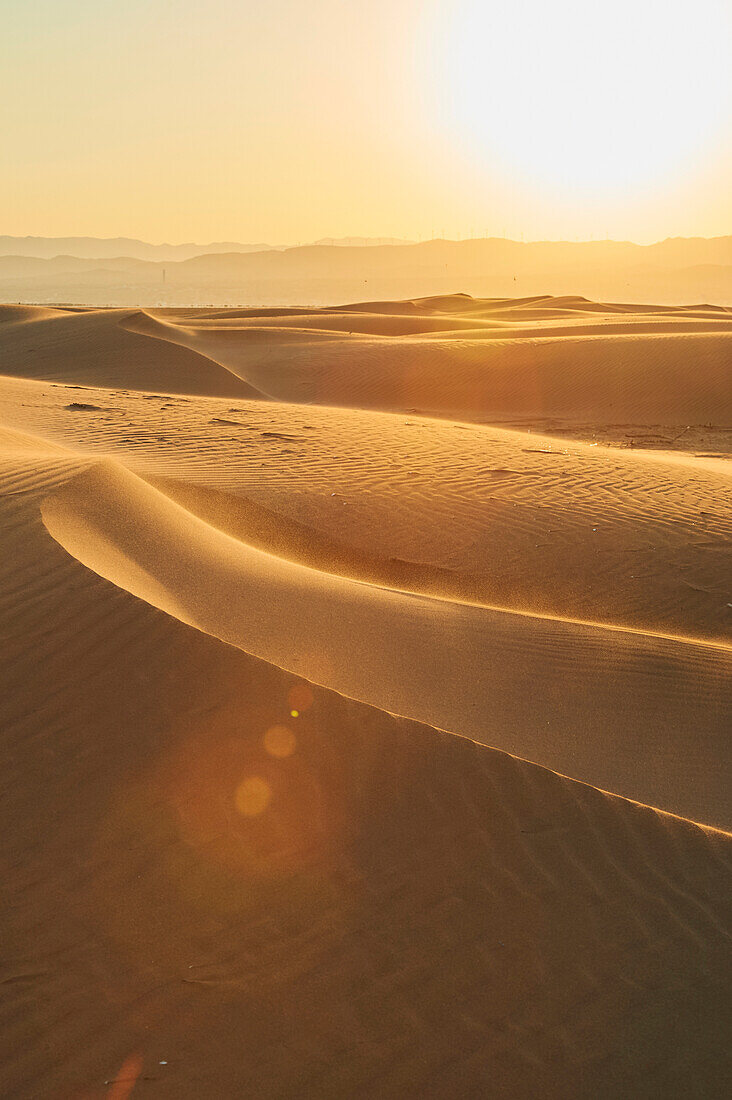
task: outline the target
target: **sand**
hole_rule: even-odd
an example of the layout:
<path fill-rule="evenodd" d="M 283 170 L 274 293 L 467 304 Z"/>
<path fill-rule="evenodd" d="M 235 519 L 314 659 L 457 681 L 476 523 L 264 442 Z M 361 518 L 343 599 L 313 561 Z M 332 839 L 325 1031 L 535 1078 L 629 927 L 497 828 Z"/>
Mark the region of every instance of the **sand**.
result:
<path fill-rule="evenodd" d="M 3 638 L 1 834 L 4 877 L 0 1094 L 15 1097 L 345 1097 L 720 1097 L 729 1095 L 732 643 L 729 432 L 732 428 L 732 313 L 712 307 L 638 308 L 567 299 L 483 300 L 455 297 L 298 311 L 154 311 L 0 306 L 0 626 Z"/>

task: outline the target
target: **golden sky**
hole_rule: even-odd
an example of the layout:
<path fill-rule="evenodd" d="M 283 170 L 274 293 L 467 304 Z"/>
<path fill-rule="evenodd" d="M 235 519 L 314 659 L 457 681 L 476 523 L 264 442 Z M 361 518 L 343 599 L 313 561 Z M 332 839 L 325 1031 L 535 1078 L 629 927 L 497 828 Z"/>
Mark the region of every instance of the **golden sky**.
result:
<path fill-rule="evenodd" d="M 676 235 L 720 235 L 732 232 L 732 6 L 731 0 L 553 0 L 310 0 L 125 0 L 11 0 L 3 5 L 0 41 L 0 113 L 4 169 L 0 176 L 0 234 L 133 236 L 155 241 L 221 240 L 290 243 L 343 235 L 407 237 L 506 235 L 525 239 L 611 237 L 645 242 Z"/>

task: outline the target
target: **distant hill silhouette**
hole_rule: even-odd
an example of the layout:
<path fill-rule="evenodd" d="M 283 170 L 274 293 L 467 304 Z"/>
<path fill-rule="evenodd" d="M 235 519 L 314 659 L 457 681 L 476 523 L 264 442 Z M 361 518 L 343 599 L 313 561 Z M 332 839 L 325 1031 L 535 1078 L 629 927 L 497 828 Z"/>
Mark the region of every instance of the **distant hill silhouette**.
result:
<path fill-rule="evenodd" d="M 689 304 L 705 301 L 732 305 L 732 236 L 713 238 L 672 238 L 650 245 L 611 241 L 567 242 L 519 242 L 500 238 L 436 240 L 410 244 L 315 244 L 282 249 L 241 245 L 202 245 L 196 255 L 161 260 L 155 249 L 199 249 L 199 245 L 157 246 L 117 239 L 103 242 L 78 237 L 85 249 L 104 246 L 107 252 L 93 256 L 67 252 L 48 257 L 19 253 L 2 255 L 2 248 L 15 238 L 0 238 L 0 300 L 27 302 L 76 302 L 97 305 L 196 305 L 200 304 L 315 305 L 366 299 L 397 299 L 465 291 L 478 296 L 549 294 L 579 294 L 606 301 L 655 301 L 665 304 Z M 27 238 L 35 249 L 50 248 L 49 239 Z M 135 254 L 132 245 L 153 250 L 152 257 Z M 57 239 L 54 245 L 67 247 L 75 242 Z"/>
<path fill-rule="evenodd" d="M 233 242 L 220 242 L 203 245 L 188 243 L 175 245 L 167 244 L 156 245 L 136 239 L 124 238 L 66 237 L 16 237 L 0 235 L 0 256 L 11 255 L 48 259 L 63 255 L 94 259 L 124 257 L 154 261 L 179 261 L 201 254 L 208 253 L 264 251 L 274 247 L 264 243 L 244 244 Z"/>
<path fill-rule="evenodd" d="M 352 237 L 342 237 L 340 238 L 323 238 L 313 242 L 315 245 L 322 246 L 357 247 L 392 246 L 414 244 L 414 241 L 406 239 L 388 237 L 380 238 Z"/>
<path fill-rule="evenodd" d="M 90 259 L 105 259 L 122 257 L 161 262 L 181 261 L 199 255 L 218 253 L 247 253 L 280 249 L 284 247 L 261 243 L 215 242 L 201 245 L 193 243 L 155 245 L 141 240 L 122 237 L 114 238 L 79 237 L 21 237 L 0 235 L 0 257 L 9 255 L 49 259 L 64 255 Z M 324 238 L 314 243 L 320 245 L 349 246 L 398 245 L 409 244 L 414 242 L 395 238 L 344 237 L 340 238 Z"/>

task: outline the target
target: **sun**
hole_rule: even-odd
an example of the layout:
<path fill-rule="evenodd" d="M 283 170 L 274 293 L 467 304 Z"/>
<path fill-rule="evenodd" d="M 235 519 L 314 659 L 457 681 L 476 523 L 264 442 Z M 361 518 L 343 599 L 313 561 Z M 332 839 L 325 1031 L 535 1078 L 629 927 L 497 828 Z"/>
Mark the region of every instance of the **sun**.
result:
<path fill-rule="evenodd" d="M 611 5 L 587 0 L 513 0 L 509 3 L 480 0 L 459 0 L 435 6 L 430 27 L 426 83 L 432 90 L 432 111 L 452 140 L 488 165 L 527 183 L 600 191 L 655 185 L 714 156 L 729 138 L 732 121 L 732 4 L 727 0 L 698 0 L 690 11 L 687 0 L 617 0 Z"/>

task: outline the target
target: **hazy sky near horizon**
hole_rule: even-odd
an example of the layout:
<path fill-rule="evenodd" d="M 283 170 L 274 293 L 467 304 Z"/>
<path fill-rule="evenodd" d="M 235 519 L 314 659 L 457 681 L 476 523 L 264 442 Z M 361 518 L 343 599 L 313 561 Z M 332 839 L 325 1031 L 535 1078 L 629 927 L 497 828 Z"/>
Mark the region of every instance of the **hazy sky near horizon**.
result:
<path fill-rule="evenodd" d="M 4 169 L 0 176 L 0 234 L 134 236 L 160 242 L 232 240 L 280 244 L 344 235 L 418 237 L 484 235 L 536 238 L 614 237 L 644 242 L 677 235 L 720 235 L 732 232 L 732 2 L 723 0 L 616 0 L 613 4 L 535 0 L 369 0 L 270 0 L 265 4 L 226 0 L 132 0 L 0 0 L 0 113 Z"/>

